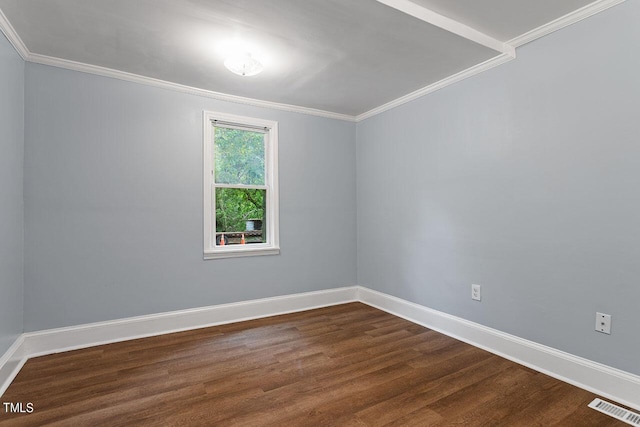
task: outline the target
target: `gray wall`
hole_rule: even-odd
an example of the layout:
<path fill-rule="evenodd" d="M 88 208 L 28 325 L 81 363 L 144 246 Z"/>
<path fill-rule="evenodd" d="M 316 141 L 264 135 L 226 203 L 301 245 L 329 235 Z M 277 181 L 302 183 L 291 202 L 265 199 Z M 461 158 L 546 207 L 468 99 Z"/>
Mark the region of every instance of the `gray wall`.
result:
<path fill-rule="evenodd" d="M 340 121 L 231 103 L 30 63 L 26 67 L 25 204 L 25 331 L 30 331 L 139 315 L 352 285 L 356 283 L 355 123 Z M 281 255 L 203 261 L 202 222 L 202 111 L 207 109 L 279 121 L 280 209 Z"/>
<path fill-rule="evenodd" d="M 0 42 L 0 67 L 3 89 L 0 99 L 0 196 L 1 259 L 0 352 L 22 331 L 22 129 L 26 127 L 24 161 L 25 237 L 24 318 L 26 331 L 350 285 L 357 283 L 640 375 L 640 343 L 637 339 L 640 259 L 640 148 L 638 144 L 640 100 L 640 58 L 632 48 L 640 43 L 640 31 L 633 19 L 640 14 L 639 2 L 626 3 L 519 49 L 515 61 L 358 124 L 234 104 L 35 64 L 26 64 L 26 98 L 22 101 L 23 63 L 3 38 Z M 203 108 L 280 121 L 281 256 L 202 261 L 202 112 Z M 607 336 L 593 332 L 595 310 L 613 314 L 613 335 Z M 483 285 L 483 302 L 470 300 L 470 283 Z"/>
<path fill-rule="evenodd" d="M 6 351 L 22 331 L 23 325 L 23 214 L 24 106 L 24 62 L 1 32 L 0 35 L 0 356 Z"/>
<path fill-rule="evenodd" d="M 640 274 L 640 56 L 636 53 L 640 42 L 640 2 L 628 2 L 518 49 L 517 60 L 362 122 L 357 127 L 358 283 L 372 288 L 571 353 L 639 374 Z M 611 337 L 594 331 L 596 310 L 613 315 L 613 332 Z M 482 284 L 483 300 L 479 303 L 470 299 L 471 283 Z"/>

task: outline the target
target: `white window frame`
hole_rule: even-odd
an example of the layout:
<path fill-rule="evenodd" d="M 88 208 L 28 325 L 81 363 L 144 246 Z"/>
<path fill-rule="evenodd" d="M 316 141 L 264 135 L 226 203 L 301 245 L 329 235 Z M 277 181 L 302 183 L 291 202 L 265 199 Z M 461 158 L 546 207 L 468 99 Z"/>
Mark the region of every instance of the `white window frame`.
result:
<path fill-rule="evenodd" d="M 204 259 L 210 259 L 279 254 L 279 207 L 278 184 L 278 122 L 217 112 L 204 111 L 203 117 L 204 133 L 203 153 L 204 161 L 203 173 L 204 225 Z M 230 245 L 218 246 L 214 243 L 216 238 L 215 213 L 215 181 L 214 134 L 213 130 L 215 121 L 226 127 L 235 127 L 248 130 L 254 130 L 258 128 L 265 132 L 265 171 L 266 207 L 266 242 L 241 245 Z"/>

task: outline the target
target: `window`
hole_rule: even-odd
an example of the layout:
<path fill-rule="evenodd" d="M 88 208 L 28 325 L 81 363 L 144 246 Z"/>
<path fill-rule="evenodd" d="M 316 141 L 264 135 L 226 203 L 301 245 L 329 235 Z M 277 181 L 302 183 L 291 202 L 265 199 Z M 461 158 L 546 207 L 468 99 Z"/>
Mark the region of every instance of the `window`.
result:
<path fill-rule="evenodd" d="M 277 171 L 278 145 L 277 122 L 256 119 L 226 114 L 204 111 L 204 259 L 275 254 L 279 254 L 278 215 L 278 184 Z"/>

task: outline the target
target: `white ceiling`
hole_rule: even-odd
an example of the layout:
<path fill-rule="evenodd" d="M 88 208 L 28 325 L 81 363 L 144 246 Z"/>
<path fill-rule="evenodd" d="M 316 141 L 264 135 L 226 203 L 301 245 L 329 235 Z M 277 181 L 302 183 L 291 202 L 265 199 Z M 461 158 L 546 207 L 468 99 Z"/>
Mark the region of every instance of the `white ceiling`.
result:
<path fill-rule="evenodd" d="M 412 0 L 416 3 L 455 20 L 463 23 L 499 40 L 506 42 L 531 30 L 541 26 L 593 2 L 592 0 L 455 0 Z"/>
<path fill-rule="evenodd" d="M 503 53 L 461 35 L 470 27 L 499 45 L 589 4 L 588 0 L 358 0 L 0 0 L 0 9 L 30 53 L 97 66 L 225 94 L 357 116 L 495 57 Z M 265 64 L 265 72 L 253 77 L 239 77 L 224 69 L 225 52 L 234 44 L 243 43 Z M 413 16 L 398 10 L 397 4 L 419 11 Z M 435 19 L 420 20 L 422 12 Z"/>

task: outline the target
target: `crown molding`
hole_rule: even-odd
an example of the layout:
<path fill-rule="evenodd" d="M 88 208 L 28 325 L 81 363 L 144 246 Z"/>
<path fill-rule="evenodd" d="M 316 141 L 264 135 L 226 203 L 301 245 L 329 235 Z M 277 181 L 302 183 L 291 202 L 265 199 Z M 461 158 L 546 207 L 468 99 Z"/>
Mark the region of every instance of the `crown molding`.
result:
<path fill-rule="evenodd" d="M 232 95 L 189 86 L 108 68 L 39 54 L 30 52 L 0 8 L 0 30 L 7 38 L 14 48 L 24 61 L 102 76 L 161 88 L 219 100 L 284 111 L 317 116 L 351 122 L 355 122 L 355 116 L 311 108 Z"/>
<path fill-rule="evenodd" d="M 378 2 L 442 29 L 449 32 L 486 47 L 501 53 L 505 53 L 515 57 L 515 47 L 494 38 L 476 29 L 417 4 L 409 0 L 377 0 Z"/>
<path fill-rule="evenodd" d="M 26 46 L 0 8 L 0 32 L 2 32 L 13 46 L 14 48 L 22 58 L 22 59 L 26 61 L 30 54 L 30 53 Z"/>
<path fill-rule="evenodd" d="M 232 95 L 184 85 L 126 72 L 88 64 L 32 53 L 25 59 L 30 62 L 112 78 L 161 88 L 229 102 L 237 103 L 272 109 L 317 116 L 346 121 L 355 121 L 355 116 L 310 108 Z"/>
<path fill-rule="evenodd" d="M 598 0 L 579 9 L 523 34 L 508 41 L 507 44 L 514 46 L 516 48 L 570 25 L 594 15 L 623 2 L 627 0 Z"/>
<path fill-rule="evenodd" d="M 402 11 L 425 21 L 441 27 L 503 53 L 482 63 L 476 65 L 363 113 L 355 116 L 316 109 L 238 96 L 212 91 L 98 66 L 43 55 L 30 52 L 2 11 L 0 9 L 0 29 L 18 53 L 25 61 L 128 81 L 219 100 L 272 109 L 322 117 L 351 122 L 358 122 L 399 106 L 472 76 L 507 62 L 515 58 L 515 48 L 525 44 L 619 4 L 627 0 L 598 0 L 575 11 L 503 43 L 493 39 L 487 41 L 485 34 L 422 7 L 418 11 L 409 7 L 407 0 L 377 0 L 382 3 Z M 405 11 L 399 7 L 410 8 Z M 424 15 L 428 11 L 430 15 Z"/>
<path fill-rule="evenodd" d="M 425 87 L 384 104 L 369 111 L 356 116 L 356 123 L 366 119 L 409 102 L 462 80 L 480 73 L 507 62 L 515 58 L 515 48 L 535 40 L 560 29 L 580 21 L 621 3 L 627 0 L 598 0 L 590 4 L 506 42 L 505 45 L 513 47 L 513 54 L 510 52 L 504 53 Z M 397 0 L 377 0 L 385 4 Z"/>
<path fill-rule="evenodd" d="M 45 65 L 132 82 L 209 98 L 259 107 L 322 117 L 344 121 L 355 122 L 356 116 L 338 113 L 317 109 L 244 97 L 222 93 L 180 84 L 117 70 L 99 66 L 63 59 L 30 52 L 0 8 L 0 30 L 7 38 L 24 61 Z"/>
<path fill-rule="evenodd" d="M 473 66 L 448 77 L 389 102 L 357 116 L 355 121 L 359 122 L 366 119 L 414 100 L 450 85 L 488 70 L 492 68 L 515 59 L 515 57 L 508 53 L 504 53 L 478 64 Z"/>

